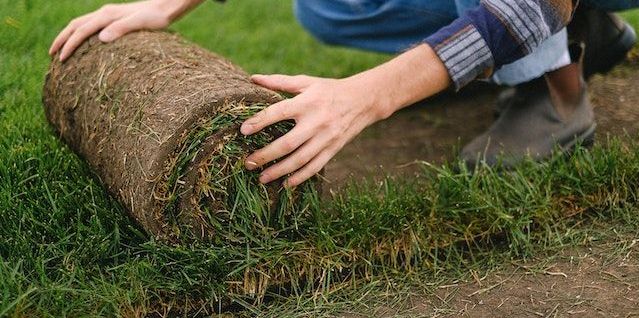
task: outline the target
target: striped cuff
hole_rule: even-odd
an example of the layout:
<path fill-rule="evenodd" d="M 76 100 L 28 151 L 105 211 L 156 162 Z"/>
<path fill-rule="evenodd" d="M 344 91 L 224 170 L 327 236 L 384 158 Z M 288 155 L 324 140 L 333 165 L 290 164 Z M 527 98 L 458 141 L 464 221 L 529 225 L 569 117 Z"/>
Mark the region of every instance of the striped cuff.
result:
<path fill-rule="evenodd" d="M 482 5 L 501 21 L 503 21 L 504 25 L 515 38 L 521 47 L 521 51 L 525 54 L 529 54 L 546 39 L 559 29 L 564 25 L 549 13 L 545 14 L 541 4 L 536 1 L 517 1 L 515 7 L 512 1 L 502 0 L 485 0 Z M 552 20 L 552 24 L 544 20 Z M 550 30 L 552 25 L 556 30 Z M 551 9 L 545 9 L 548 11 L 553 12 Z"/>
<path fill-rule="evenodd" d="M 494 64 L 493 56 L 488 45 L 476 28 L 470 23 L 444 39 L 437 39 L 437 37 L 432 37 L 425 40 L 436 52 L 446 67 L 456 89 L 460 89 L 478 77 L 483 76 L 487 77 L 492 71 Z"/>

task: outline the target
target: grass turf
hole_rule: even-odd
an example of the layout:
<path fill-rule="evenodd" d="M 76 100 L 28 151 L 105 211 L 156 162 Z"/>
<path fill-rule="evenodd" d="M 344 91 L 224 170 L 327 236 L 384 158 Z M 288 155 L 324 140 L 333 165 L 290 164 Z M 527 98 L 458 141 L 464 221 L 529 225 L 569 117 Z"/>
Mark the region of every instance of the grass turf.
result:
<path fill-rule="evenodd" d="M 231 268 L 243 268 L 223 261 L 233 257 L 249 264 L 259 258 L 276 261 L 287 255 L 283 251 L 307 251 L 310 245 L 267 246 L 255 256 L 240 248 L 221 250 L 197 245 L 177 247 L 155 243 L 136 227 L 116 202 L 107 196 L 85 165 L 52 135 L 44 119 L 40 101 L 40 91 L 48 60 L 46 49 L 56 33 L 71 18 L 100 6 L 99 1 L 0 1 L 0 132 L 0 316 L 82 316 L 141 315 L 150 310 L 216 308 Z M 394 180 L 347 188 L 330 204 L 312 207 L 311 224 L 304 225 L 304 242 L 312 242 L 311 252 L 297 255 L 325 269 L 317 272 L 315 289 L 322 290 L 331 281 L 348 279 L 323 293 L 286 298 L 260 305 L 244 304 L 249 314 L 282 315 L 318 315 L 353 305 L 359 296 L 385 288 L 378 283 L 390 274 L 399 283 L 417 272 L 436 280 L 461 274 L 469 267 L 490 266 L 512 257 L 535 251 L 537 245 L 550 248 L 588 236 L 591 230 L 574 226 L 583 220 L 616 222 L 631 230 L 639 228 L 636 205 L 639 170 L 638 145 L 613 142 L 592 151 L 578 151 L 572 159 L 560 157 L 543 164 L 526 163 L 512 173 L 502 174 L 486 168 L 473 176 L 457 173 L 450 167 L 426 167 L 422 177 L 412 180 Z M 308 73 L 323 76 L 346 76 L 385 60 L 386 56 L 324 47 L 310 39 L 293 21 L 288 2 L 234 1 L 222 6 L 209 2 L 174 28 L 198 43 L 232 59 L 250 72 Z M 491 233 L 502 233 L 500 249 L 487 249 L 496 242 L 480 239 Z M 302 293 L 303 285 L 286 286 L 294 293 Z M 361 281 L 348 275 L 354 271 L 369 280 Z M 452 242 L 468 239 L 471 247 Z M 242 295 L 234 295 L 242 303 Z"/>

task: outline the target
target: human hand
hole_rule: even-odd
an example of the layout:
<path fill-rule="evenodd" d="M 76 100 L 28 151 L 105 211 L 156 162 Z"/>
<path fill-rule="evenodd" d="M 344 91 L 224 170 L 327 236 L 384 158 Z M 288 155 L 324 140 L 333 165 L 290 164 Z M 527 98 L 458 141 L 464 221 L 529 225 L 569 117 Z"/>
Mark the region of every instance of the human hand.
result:
<path fill-rule="evenodd" d="M 289 174 L 293 173 L 285 182 L 285 186 L 292 187 L 296 186 L 318 173 L 343 146 L 369 125 L 385 117 L 380 102 L 363 82 L 353 79 L 329 79 L 306 76 L 266 75 L 253 75 L 252 81 L 264 87 L 278 91 L 297 94 L 295 97 L 276 103 L 261 111 L 244 122 L 241 127 L 241 133 L 245 135 L 253 134 L 272 124 L 286 120 L 294 120 L 296 124 L 293 129 L 283 136 L 248 156 L 245 162 L 246 169 L 253 170 L 285 156 L 287 157 L 265 169 L 261 174 L 259 179 L 261 183 L 267 183 Z"/>
<path fill-rule="evenodd" d="M 50 47 L 49 54 L 53 55 L 60 51 L 60 60 L 63 61 L 73 54 L 76 48 L 89 37 L 99 31 L 99 39 L 104 42 L 110 42 L 130 32 L 143 29 L 161 29 L 166 27 L 178 16 L 201 1 L 185 0 L 148 0 L 122 4 L 108 4 L 97 10 L 72 20 L 57 36 Z"/>

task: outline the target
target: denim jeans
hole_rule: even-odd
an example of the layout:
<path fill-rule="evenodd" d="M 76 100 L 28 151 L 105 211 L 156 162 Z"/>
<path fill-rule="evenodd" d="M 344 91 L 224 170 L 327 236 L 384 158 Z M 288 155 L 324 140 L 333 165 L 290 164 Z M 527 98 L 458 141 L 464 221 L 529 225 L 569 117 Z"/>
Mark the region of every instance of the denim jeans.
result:
<path fill-rule="evenodd" d="M 479 0 L 294 0 L 294 9 L 297 19 L 313 36 L 326 43 L 382 52 L 397 53 L 410 48 L 453 21 L 467 10 L 479 5 Z M 570 62 L 567 46 L 567 34 L 565 29 L 546 40 L 527 56 L 510 64 L 503 66 L 493 74 L 492 80 L 499 84 L 514 85 L 526 82 L 539 77 L 545 73 L 566 65 Z M 639 0 L 582 0 L 589 6 L 613 11 L 639 7 Z"/>

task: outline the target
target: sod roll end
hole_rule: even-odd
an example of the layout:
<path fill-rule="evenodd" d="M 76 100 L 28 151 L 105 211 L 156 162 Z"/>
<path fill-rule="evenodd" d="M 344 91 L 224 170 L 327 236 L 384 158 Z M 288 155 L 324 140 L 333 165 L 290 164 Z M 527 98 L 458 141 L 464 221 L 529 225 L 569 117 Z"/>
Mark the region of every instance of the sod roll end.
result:
<path fill-rule="evenodd" d="M 266 106 L 281 100 L 280 95 L 251 83 L 246 73 L 227 60 L 169 33 L 144 31 L 130 34 L 112 43 L 103 44 L 95 36 L 86 42 L 64 64 L 54 59 L 46 78 L 43 95 L 46 116 L 54 129 L 69 147 L 86 161 L 108 190 L 148 232 L 165 241 L 176 242 L 187 238 L 225 243 L 246 240 L 247 233 L 285 227 L 294 214 L 300 214 L 296 205 L 298 193 L 313 191 L 314 185 L 307 183 L 294 192 L 281 188 L 281 181 L 265 186 L 257 182 L 258 173 L 243 170 L 243 160 L 251 151 L 262 147 L 293 127 L 289 122 L 280 123 L 252 136 L 244 137 L 238 131 L 242 121 Z"/>

